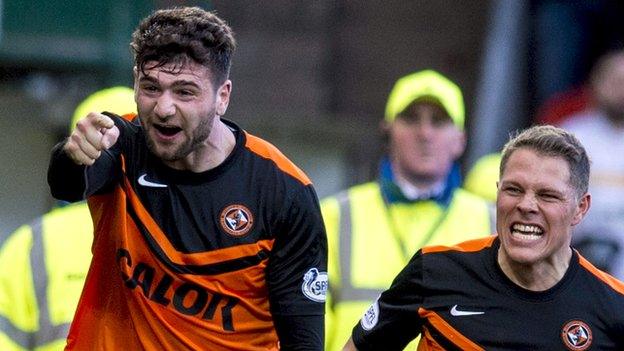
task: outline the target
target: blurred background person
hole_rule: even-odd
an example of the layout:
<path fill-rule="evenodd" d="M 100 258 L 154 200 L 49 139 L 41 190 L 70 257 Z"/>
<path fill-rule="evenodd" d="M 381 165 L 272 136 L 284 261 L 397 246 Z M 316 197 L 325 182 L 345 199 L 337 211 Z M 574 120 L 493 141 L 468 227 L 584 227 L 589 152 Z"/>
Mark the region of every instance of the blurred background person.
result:
<path fill-rule="evenodd" d="M 607 51 L 624 47 L 624 2 L 615 0 L 540 0 L 518 1 L 495 0 L 489 2 L 490 6 L 487 29 L 481 53 L 480 73 L 476 76 L 478 81 L 472 122 L 468 131 L 471 144 L 467 153 L 466 161 L 469 166 L 480 156 L 499 150 L 507 140 L 508 133 L 536 123 L 559 124 L 569 114 L 580 111 L 591 103 L 586 83 L 588 73 L 596 59 Z"/>
<path fill-rule="evenodd" d="M 541 124 L 561 125 L 568 117 L 590 107 L 594 103 L 589 73 L 599 57 L 610 51 L 624 47 L 624 2 L 615 0 L 579 0 L 575 1 L 557 0 L 532 0 L 532 36 L 530 40 L 532 72 L 531 80 L 533 100 L 536 106 L 535 121 Z"/>
<path fill-rule="evenodd" d="M 458 160 L 464 151 L 466 143 L 464 131 L 465 112 L 462 92 L 458 86 L 436 71 L 424 70 L 407 75 L 397 81 L 388 98 L 382 129 L 387 141 L 387 154 L 380 162 L 378 178 L 374 181 L 354 186 L 322 201 L 321 205 L 328 235 L 329 255 L 330 296 L 326 318 L 327 350 L 339 350 L 348 338 L 353 326 L 371 303 L 391 282 L 394 277 L 405 265 L 416 251 L 425 245 L 451 244 L 467 239 L 488 235 L 493 231 L 492 220 L 486 201 L 460 188 L 461 178 Z"/>
<path fill-rule="evenodd" d="M 7 238 L 0 248 L 0 351 L 22 351 L 29 350 L 46 351 L 63 350 L 68 332 L 91 260 L 91 245 L 93 237 L 93 227 L 86 201 L 67 205 L 61 204 L 49 212 L 27 224 L 21 226 Z M 123 86 L 117 86 L 98 91 L 90 95 L 77 106 L 71 122 L 71 129 L 75 128 L 75 122 L 91 111 L 108 111 L 119 114 L 135 113 L 136 109 L 133 90 Z"/>
<path fill-rule="evenodd" d="M 624 49 L 607 53 L 599 59 L 590 74 L 589 85 L 593 104 L 585 111 L 567 117 L 561 126 L 576 135 L 585 146 L 592 161 L 592 173 L 589 184 L 592 195 L 592 210 L 583 223 L 577 227 L 574 244 L 592 263 L 613 274 L 620 279 L 624 279 L 624 157 L 624 85 Z"/>
<path fill-rule="evenodd" d="M 533 68 L 532 80 L 534 88 L 532 92 L 537 106 L 550 103 L 551 107 L 569 111 L 586 106 L 590 98 L 586 85 L 590 70 L 598 58 L 607 52 L 624 46 L 624 2 L 616 0 L 531 0 L 531 9 L 532 37 L 529 43 L 533 50 L 532 60 Z M 559 124 L 565 116 L 556 115 L 557 110 L 551 110 L 550 113 L 543 112 L 537 116 L 539 121 L 555 124 Z"/>

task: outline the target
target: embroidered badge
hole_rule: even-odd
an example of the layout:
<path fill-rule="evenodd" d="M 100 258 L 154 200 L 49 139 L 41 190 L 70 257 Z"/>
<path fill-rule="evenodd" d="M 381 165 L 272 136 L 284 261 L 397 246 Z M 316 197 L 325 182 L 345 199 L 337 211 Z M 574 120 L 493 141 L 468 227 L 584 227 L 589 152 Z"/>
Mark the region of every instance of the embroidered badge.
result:
<path fill-rule="evenodd" d="M 305 296 L 309 299 L 316 302 L 325 302 L 326 298 L 326 294 L 328 289 L 328 276 L 326 272 L 319 272 L 317 268 L 311 268 L 304 274 L 302 287 L 302 291 Z"/>
<path fill-rule="evenodd" d="M 220 224 L 224 231 L 233 236 L 239 237 L 248 233 L 253 226 L 254 220 L 253 216 L 248 208 L 240 204 L 234 204 L 236 205 L 231 205 L 222 210 L 220 216 Z"/>
<path fill-rule="evenodd" d="M 584 322 L 578 320 L 574 320 L 565 324 L 562 329 L 561 334 L 562 339 L 567 348 L 574 351 L 580 350 L 584 350 L 588 349 L 591 345 L 592 341 L 592 334 L 591 330 L 588 325 Z"/>
<path fill-rule="evenodd" d="M 378 321 L 379 317 L 379 312 L 378 297 L 364 314 L 361 319 L 360 323 L 363 329 L 368 331 L 374 328 Z"/>

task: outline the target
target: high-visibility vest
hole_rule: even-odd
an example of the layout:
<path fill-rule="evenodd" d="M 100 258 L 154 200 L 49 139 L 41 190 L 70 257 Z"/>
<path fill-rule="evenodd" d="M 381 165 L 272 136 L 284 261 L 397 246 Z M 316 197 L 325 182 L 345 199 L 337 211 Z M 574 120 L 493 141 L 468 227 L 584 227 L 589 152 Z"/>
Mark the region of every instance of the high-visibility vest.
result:
<path fill-rule="evenodd" d="M 449 206 L 445 208 L 434 201 L 421 201 L 409 203 L 385 203 L 378 183 L 372 182 L 353 187 L 335 196 L 324 199 L 321 203 L 328 239 L 328 267 L 330 284 L 326 318 L 326 350 L 340 350 L 351 335 L 352 329 L 379 294 L 390 286 L 391 282 L 418 249 L 426 245 L 447 245 L 490 234 L 494 231 L 492 209 L 488 202 L 460 188 L 456 189 Z"/>
<path fill-rule="evenodd" d="M 500 152 L 487 154 L 481 157 L 476 161 L 467 174 L 463 185 L 464 189 L 489 201 L 495 202 L 497 194 L 497 183 L 499 179 L 499 170 L 502 156 Z"/>
<path fill-rule="evenodd" d="M 55 209 L 27 225 L 23 225 L 10 235 L 0 247 L 0 351 L 32 350 L 43 351 L 63 350 L 67 334 L 80 296 L 91 258 L 90 248 L 93 236 L 92 222 L 86 203 L 82 202 Z"/>

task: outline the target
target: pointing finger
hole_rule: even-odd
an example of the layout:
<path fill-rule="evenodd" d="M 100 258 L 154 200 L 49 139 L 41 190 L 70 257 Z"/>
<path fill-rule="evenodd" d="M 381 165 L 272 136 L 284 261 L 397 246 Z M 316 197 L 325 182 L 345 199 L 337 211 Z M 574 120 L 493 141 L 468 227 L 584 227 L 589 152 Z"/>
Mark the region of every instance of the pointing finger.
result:
<path fill-rule="evenodd" d="M 109 148 L 115 141 L 103 140 L 103 136 L 109 131 L 115 128 L 113 120 L 109 117 L 102 114 L 91 112 L 83 119 L 79 121 L 76 126 L 76 130 L 82 139 L 97 151 Z M 91 156 L 94 156 L 89 147 L 81 146 L 81 148 Z M 75 141 L 80 144 L 79 140 Z"/>
<path fill-rule="evenodd" d="M 98 113 L 97 113 L 92 112 L 87 115 L 87 118 L 91 118 L 93 126 L 97 128 L 97 129 L 101 129 L 103 128 L 108 129 L 113 128 L 114 124 L 113 120 L 109 117 L 105 115 Z"/>

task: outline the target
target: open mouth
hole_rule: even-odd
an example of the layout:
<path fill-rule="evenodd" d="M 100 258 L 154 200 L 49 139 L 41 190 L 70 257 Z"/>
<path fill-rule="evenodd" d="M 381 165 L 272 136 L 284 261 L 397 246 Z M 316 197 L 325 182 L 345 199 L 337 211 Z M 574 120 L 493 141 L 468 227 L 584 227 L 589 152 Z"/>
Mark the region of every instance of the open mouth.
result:
<path fill-rule="evenodd" d="M 168 137 L 173 136 L 182 131 L 182 129 L 178 127 L 172 126 L 154 125 L 155 129 L 161 134 Z"/>
<path fill-rule="evenodd" d="M 516 223 L 512 225 L 511 230 L 512 235 L 524 239 L 535 240 L 541 237 L 543 233 L 543 229 L 536 225 L 532 225 Z"/>

